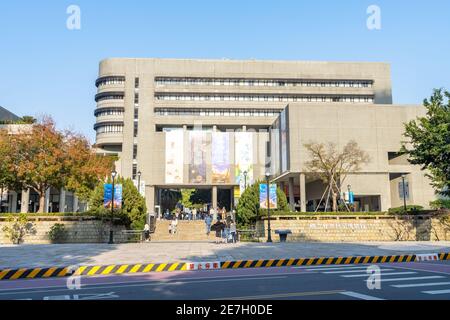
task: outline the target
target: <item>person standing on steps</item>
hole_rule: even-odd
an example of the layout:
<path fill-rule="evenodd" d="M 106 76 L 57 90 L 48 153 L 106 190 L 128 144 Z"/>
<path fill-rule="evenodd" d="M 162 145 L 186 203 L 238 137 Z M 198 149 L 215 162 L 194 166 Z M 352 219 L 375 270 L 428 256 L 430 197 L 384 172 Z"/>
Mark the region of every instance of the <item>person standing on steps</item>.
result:
<path fill-rule="evenodd" d="M 206 234 L 208 237 L 211 231 L 211 227 L 212 221 L 211 215 L 207 214 L 206 215 L 205 220 L 206 230 Z"/>

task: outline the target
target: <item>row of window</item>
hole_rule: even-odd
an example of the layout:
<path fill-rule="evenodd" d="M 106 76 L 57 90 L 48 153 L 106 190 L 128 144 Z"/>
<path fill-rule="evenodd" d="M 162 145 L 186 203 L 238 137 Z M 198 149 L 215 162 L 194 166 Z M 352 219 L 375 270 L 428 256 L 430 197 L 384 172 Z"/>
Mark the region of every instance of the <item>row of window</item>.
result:
<path fill-rule="evenodd" d="M 284 87 L 288 86 L 319 87 L 343 87 L 368 88 L 373 87 L 373 80 L 317 80 L 295 79 L 280 80 L 254 79 L 207 78 L 172 78 L 160 77 L 155 79 L 156 85 L 162 86 L 169 85 L 175 85 L 220 86 L 267 86 Z"/>
<path fill-rule="evenodd" d="M 280 102 L 344 102 L 367 103 L 373 103 L 375 97 L 371 96 L 332 96 L 310 95 L 247 95 L 249 94 L 233 95 L 207 94 L 157 94 L 155 99 L 166 101 L 243 101 L 257 101 Z"/>
<path fill-rule="evenodd" d="M 95 111 L 95 115 L 96 117 L 109 116 L 123 116 L 124 112 L 124 109 L 122 108 L 110 108 L 108 109 L 103 109 L 97 110 Z"/>
<path fill-rule="evenodd" d="M 123 131 L 123 125 L 119 124 L 107 124 L 103 125 L 98 125 L 96 128 L 96 130 L 97 134 L 108 133 L 122 133 Z"/>
<path fill-rule="evenodd" d="M 124 94 L 122 93 L 99 93 L 101 94 L 97 94 L 95 98 L 96 102 L 98 102 L 106 100 L 123 100 L 124 98 Z"/>
<path fill-rule="evenodd" d="M 112 76 L 108 77 L 104 77 L 100 78 L 96 81 L 96 85 L 97 87 L 101 87 L 107 85 L 121 85 L 125 84 L 125 77 L 121 76 Z"/>
<path fill-rule="evenodd" d="M 191 109 L 185 108 L 155 108 L 155 114 L 161 116 L 190 116 L 231 117 L 271 117 L 280 115 L 281 110 L 277 109 L 234 109 L 226 108 L 228 109 L 213 108 L 195 108 Z"/>

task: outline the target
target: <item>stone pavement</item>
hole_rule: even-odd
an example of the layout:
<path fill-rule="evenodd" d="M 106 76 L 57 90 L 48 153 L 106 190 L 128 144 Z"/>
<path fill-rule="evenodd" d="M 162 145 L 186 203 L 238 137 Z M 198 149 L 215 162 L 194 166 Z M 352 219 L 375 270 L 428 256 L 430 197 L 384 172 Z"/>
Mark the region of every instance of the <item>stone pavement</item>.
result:
<path fill-rule="evenodd" d="M 75 265 L 99 265 L 145 263 L 187 262 L 208 261 L 274 259 L 289 258 L 346 256 L 361 255 L 383 255 L 427 253 L 450 252 L 450 241 L 445 242 L 378 242 L 356 243 L 275 243 L 271 244 L 260 243 L 219 244 L 200 242 L 156 243 L 130 244 L 118 244 L 114 245 L 100 244 L 41 245 L 24 245 L 20 246 L 0 245 L 0 269 L 15 268 L 45 267 Z"/>

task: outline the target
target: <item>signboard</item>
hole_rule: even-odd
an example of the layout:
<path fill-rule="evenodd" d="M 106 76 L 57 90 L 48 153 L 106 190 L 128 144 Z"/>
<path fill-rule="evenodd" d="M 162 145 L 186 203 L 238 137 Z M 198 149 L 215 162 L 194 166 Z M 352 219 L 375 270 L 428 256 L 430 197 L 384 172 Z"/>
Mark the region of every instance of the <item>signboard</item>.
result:
<path fill-rule="evenodd" d="M 206 133 L 202 131 L 190 131 L 189 134 L 190 157 L 189 168 L 189 183 L 199 184 L 206 183 L 206 146 L 207 148 L 206 139 Z"/>
<path fill-rule="evenodd" d="M 239 185 L 244 185 L 244 172 L 247 172 L 247 185 L 253 185 L 253 134 L 250 132 L 236 132 L 235 135 L 235 155 L 236 159 L 235 164 L 235 183 Z"/>
<path fill-rule="evenodd" d="M 403 200 L 404 198 L 404 193 L 406 197 L 406 200 L 409 200 L 409 183 L 407 182 L 404 183 L 404 187 L 403 184 L 403 182 L 399 182 L 399 198 Z M 405 190 L 402 189 L 405 188 Z"/>
<path fill-rule="evenodd" d="M 166 168 L 165 179 L 167 184 L 183 184 L 183 163 L 184 147 L 183 149 L 184 141 L 184 132 L 181 130 L 176 130 L 165 133 L 166 139 Z"/>
<path fill-rule="evenodd" d="M 227 184 L 231 183 L 230 151 L 230 136 L 228 133 L 216 132 L 212 134 L 212 184 Z"/>
<path fill-rule="evenodd" d="M 122 199 L 123 201 L 122 192 L 123 190 L 122 185 L 119 185 L 119 184 L 114 186 L 114 208 L 118 209 L 122 208 Z M 105 184 L 104 187 L 104 207 L 107 208 L 111 208 L 112 200 L 112 184 Z"/>
<path fill-rule="evenodd" d="M 344 199 L 347 204 L 354 204 L 354 192 L 350 191 L 351 192 L 344 192 Z"/>
<path fill-rule="evenodd" d="M 275 184 L 271 184 L 270 187 L 269 191 L 269 195 L 270 209 L 277 209 L 277 192 L 276 194 L 277 189 L 277 185 Z M 267 184 L 260 184 L 260 208 L 263 209 L 267 209 Z"/>

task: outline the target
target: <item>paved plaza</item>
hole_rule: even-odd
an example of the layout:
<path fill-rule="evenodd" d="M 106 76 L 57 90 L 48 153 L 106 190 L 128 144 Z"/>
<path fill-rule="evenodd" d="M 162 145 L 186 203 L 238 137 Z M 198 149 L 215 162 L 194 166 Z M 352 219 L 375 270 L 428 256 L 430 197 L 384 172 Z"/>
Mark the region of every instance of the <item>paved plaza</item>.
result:
<path fill-rule="evenodd" d="M 385 255 L 427 253 L 450 252 L 450 241 L 444 242 L 389 242 L 345 243 L 275 243 L 271 244 L 261 243 L 218 244 L 203 242 L 148 243 L 138 244 L 118 244 L 114 245 L 100 244 L 36 245 L 26 245 L 18 246 L 0 245 L 0 269 L 11 268 L 22 268 L 75 265 L 98 265 L 121 264 L 149 263 L 184 262 L 211 261 L 272 259 L 310 257 L 352 256 L 357 255 Z"/>

